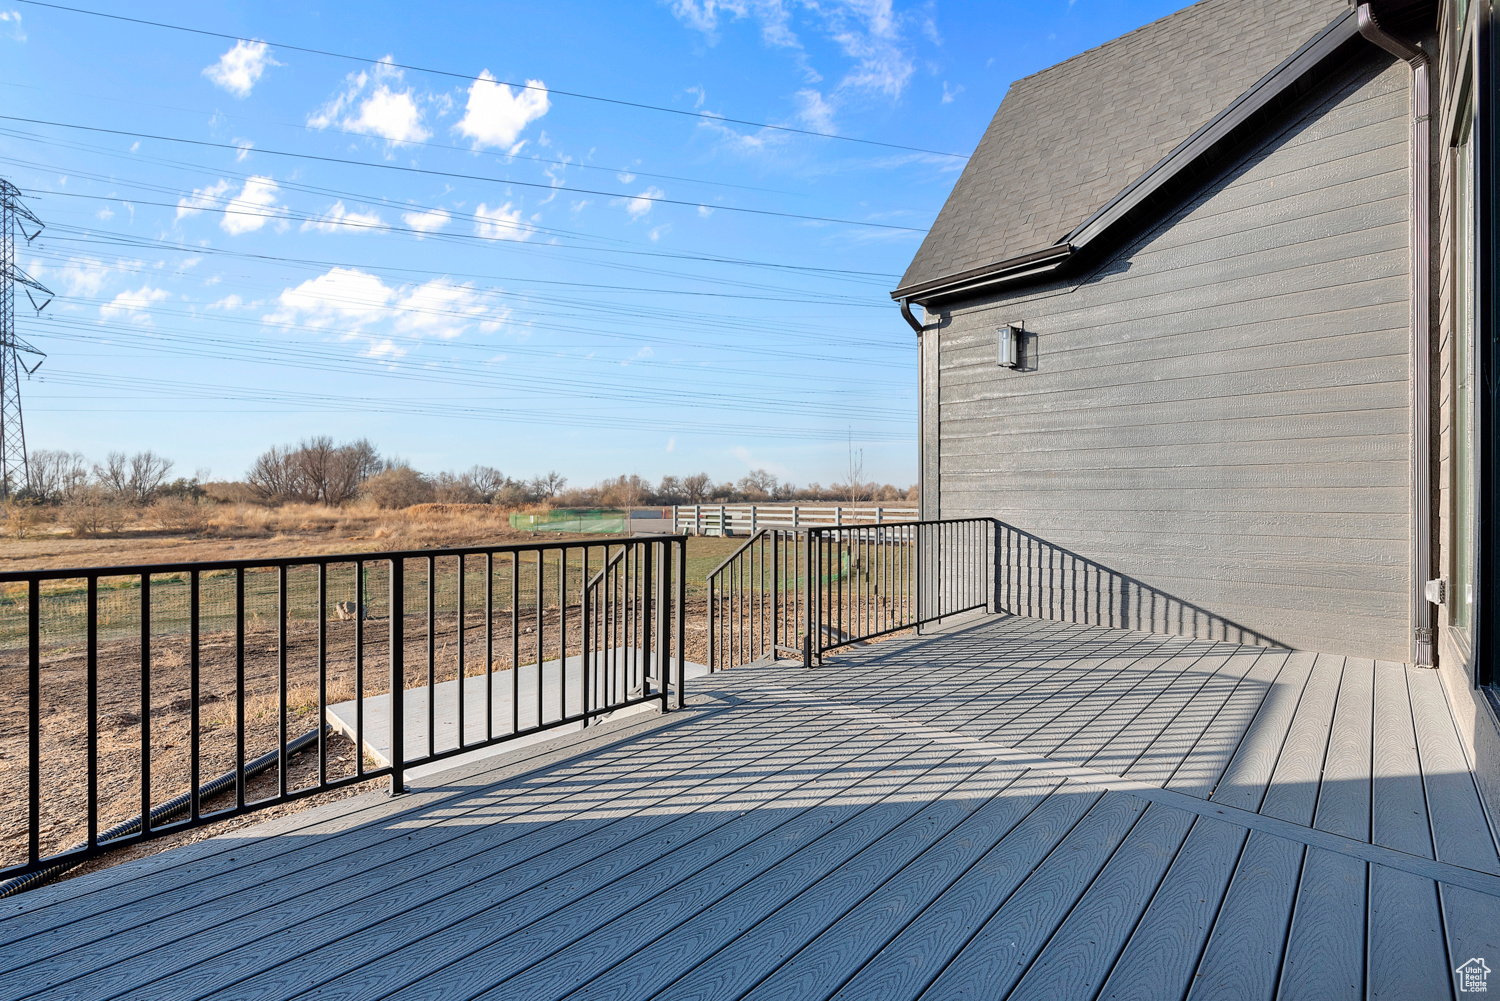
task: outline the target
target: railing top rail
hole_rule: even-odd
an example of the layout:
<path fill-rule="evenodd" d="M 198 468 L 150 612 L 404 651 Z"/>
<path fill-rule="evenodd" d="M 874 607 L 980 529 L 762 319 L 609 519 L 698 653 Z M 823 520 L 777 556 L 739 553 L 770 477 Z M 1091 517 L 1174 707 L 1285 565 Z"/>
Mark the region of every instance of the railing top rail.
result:
<path fill-rule="evenodd" d="M 263 569 L 359 562 L 549 551 L 607 546 L 625 546 L 655 542 L 687 542 L 687 534 L 634 535 L 625 539 L 615 537 L 561 541 L 511 543 L 482 546 L 367 552 L 152 564 L 143 564 L 0 571 L 0 584 L 61 579 L 146 575 L 218 570 Z"/>
<path fill-rule="evenodd" d="M 623 561 L 626 550 L 622 543 L 621 549 L 611 557 L 607 559 L 603 567 L 592 577 L 588 583 L 589 588 L 595 587 L 605 577 L 608 572 Z"/>
<path fill-rule="evenodd" d="M 779 531 L 801 531 L 782 528 L 773 527 L 759 530 L 741 545 L 728 557 L 710 572 L 706 577 L 710 580 L 732 563 L 747 549 L 768 532 Z"/>
<path fill-rule="evenodd" d="M 818 534 L 885 529 L 899 527 L 903 528 L 957 524 L 989 523 L 995 519 L 988 517 L 933 519 L 899 522 L 832 525 L 807 525 L 799 530 Z"/>

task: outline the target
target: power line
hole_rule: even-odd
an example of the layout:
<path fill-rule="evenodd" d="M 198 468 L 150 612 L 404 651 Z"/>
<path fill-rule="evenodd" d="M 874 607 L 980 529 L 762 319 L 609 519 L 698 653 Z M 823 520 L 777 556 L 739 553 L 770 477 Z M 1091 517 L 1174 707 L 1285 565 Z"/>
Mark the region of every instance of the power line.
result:
<path fill-rule="evenodd" d="M 553 416 L 531 408 L 474 407 L 432 401 L 429 396 L 410 401 L 391 398 L 354 397 L 283 390 L 254 389 L 238 385 L 209 385 L 205 383 L 77 373 L 49 376 L 48 383 L 86 388 L 139 389 L 152 394 L 152 399 L 183 398 L 256 402 L 277 405 L 276 413 L 286 413 L 284 404 L 298 404 L 318 410 L 409 415 L 538 425 L 695 434 L 699 433 L 774 436 L 779 439 L 842 440 L 842 433 L 829 429 L 706 422 L 694 420 L 664 421 L 654 417 L 631 418 L 620 416 L 612 406 L 606 415 L 590 416 L 574 409 Z M 875 441 L 908 441 L 912 436 L 909 432 L 866 430 L 862 438 Z M 95 401 L 101 398 L 92 392 L 85 399 Z M 70 405 L 67 412 L 77 412 L 80 408 Z M 205 412 L 221 412 L 219 406 Z M 119 413 L 117 407 L 106 412 Z"/>
<path fill-rule="evenodd" d="M 255 147 L 255 151 L 260 154 L 394 171 L 404 173 L 483 182 L 581 194 L 631 201 L 647 198 L 649 202 L 715 211 L 723 211 L 807 221 L 885 229 L 925 234 L 927 229 L 883 223 L 816 216 L 772 210 L 734 206 L 619 192 L 571 187 L 560 188 L 549 184 L 390 164 L 375 163 L 344 158 Z M 16 116 L 0 115 L 3 120 L 175 143 L 240 152 L 242 148 L 232 144 L 89 126 Z"/>
<path fill-rule="evenodd" d="M 797 197 L 809 197 L 808 193 L 789 190 L 660 173 L 636 167 L 614 167 L 574 160 L 557 159 L 526 154 L 505 152 L 484 154 L 504 161 L 517 160 L 617 174 L 626 174 L 647 178 Z M 110 97 L 103 95 L 41 87 L 8 81 L 0 81 L 0 87 L 14 87 L 81 97 L 88 100 L 127 104 L 133 107 L 150 107 L 210 117 L 216 114 L 226 119 L 273 125 L 302 132 L 319 132 L 330 135 L 372 138 L 369 133 L 331 128 L 315 129 L 311 126 L 215 111 Z M 421 140 L 403 139 L 401 145 L 470 153 L 481 152 L 475 148 Z"/>
<path fill-rule="evenodd" d="M 813 137 L 967 160 L 967 155 L 828 133 L 729 117 L 701 111 L 673 108 L 576 92 L 552 89 L 532 84 L 493 80 L 487 82 L 554 95 L 676 115 L 719 123 L 729 123 Z M 107 13 L 35 0 L 19 0 L 25 3 L 46 8 L 226 40 L 265 44 L 275 48 L 369 64 L 382 64 L 393 68 L 475 82 L 482 78 L 471 74 L 401 63 L 258 39 L 180 25 Z"/>

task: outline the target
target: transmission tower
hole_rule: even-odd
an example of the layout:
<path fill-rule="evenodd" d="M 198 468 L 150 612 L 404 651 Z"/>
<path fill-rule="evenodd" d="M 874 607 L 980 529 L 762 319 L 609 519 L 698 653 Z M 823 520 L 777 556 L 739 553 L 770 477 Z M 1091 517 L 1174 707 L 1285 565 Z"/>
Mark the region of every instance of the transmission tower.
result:
<path fill-rule="evenodd" d="M 38 312 L 50 302 L 53 294 L 47 288 L 25 273 L 16 262 L 18 237 L 29 243 L 37 237 L 43 228 L 42 222 L 20 202 L 21 191 L 4 179 L 0 179 L 0 496 L 7 496 L 19 485 L 30 484 L 20 393 L 20 378 L 23 371 L 28 377 L 40 366 L 45 354 L 18 336 L 15 324 L 16 288 L 23 288 L 33 308 Z M 28 368 L 19 358 L 22 353 L 37 357 L 36 363 Z M 39 305 L 32 291 L 43 294 L 45 298 Z"/>

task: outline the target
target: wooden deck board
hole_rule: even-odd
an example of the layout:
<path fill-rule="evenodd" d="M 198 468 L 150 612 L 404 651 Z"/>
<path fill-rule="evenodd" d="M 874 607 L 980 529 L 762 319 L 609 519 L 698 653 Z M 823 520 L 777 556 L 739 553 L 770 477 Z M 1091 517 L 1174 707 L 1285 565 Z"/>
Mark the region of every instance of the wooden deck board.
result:
<path fill-rule="evenodd" d="M 89 944 L 98 940 L 100 926 L 79 922 L 51 930 L 44 944 L 33 937 L 5 948 L 6 971 L 24 970 L 26 977 L 48 979 L 48 967 L 58 966 L 72 978 L 87 972 L 92 961 L 105 969 L 133 950 L 171 945 L 186 916 L 185 905 L 192 905 L 194 924 L 222 911 L 225 921 L 243 922 L 268 908 L 277 909 L 265 917 L 276 927 L 295 901 L 314 910 L 304 918 L 341 906 L 349 897 L 351 886 L 367 875 L 383 887 L 449 865 L 479 851 L 494 851 L 511 837 L 538 836 L 538 830 L 504 826 L 507 803 L 517 812 L 536 814 L 556 806 L 567 808 L 552 823 L 583 817 L 602 795 L 618 795 L 620 790 L 605 778 L 592 782 L 570 781 L 566 774 L 548 786 L 533 785 L 488 798 L 478 805 L 429 808 L 427 815 L 394 829 L 377 824 L 345 831 L 299 846 L 290 852 L 257 862 L 246 860 L 239 868 L 138 900 L 109 922 L 106 940 L 90 951 Z M 292 866 L 299 870 L 299 880 L 267 882 L 268 876 Z M 25 967 L 27 951 L 45 948 L 46 963 Z M 691 749 L 691 741 L 686 745 L 661 749 L 662 762 Z M 412 837 L 425 830 L 421 853 L 412 854 Z M 482 813 L 485 825 L 463 824 L 464 816 Z M 650 767 L 649 754 L 631 757 L 633 765 Z M 318 896 L 323 888 L 337 888 L 336 900 Z"/>
<path fill-rule="evenodd" d="M 559 800 L 567 809 L 538 823 L 505 823 L 503 815 L 481 825 L 443 825 L 457 818 L 448 810 L 435 830 L 458 835 L 411 852 L 410 826 L 394 832 L 395 861 L 381 858 L 332 884 L 334 894 L 316 894 L 316 886 L 287 900 L 268 899 L 256 888 L 197 909 L 215 921 L 220 933 L 215 940 L 195 940 L 184 946 L 177 941 L 181 921 L 158 922 L 140 935 L 112 933 L 97 952 L 98 981 L 113 981 L 110 959 L 133 954 L 159 977 L 209 959 L 229 941 L 243 949 L 269 936 L 295 937 L 286 930 L 314 920 L 329 938 L 343 931 L 369 908 L 406 910 L 421 902 L 413 893 L 431 895 L 442 891 L 437 876 L 449 883 L 524 864 L 533 881 L 574 855 L 588 852 L 591 843 L 608 844 L 626 834 L 608 829 L 628 823 L 630 838 L 645 838 L 670 821 L 689 822 L 651 808 L 671 802 L 682 811 L 734 797 L 744 784 L 721 781 L 700 786 L 698 774 L 687 774 L 663 770 L 642 784 L 641 792 L 627 802 L 617 795 L 592 801 L 610 805 L 608 823 L 590 808 L 590 798 L 579 794 Z M 756 754 L 754 766 L 772 776 L 805 763 L 819 750 L 819 737 L 831 744 L 828 765 L 835 767 L 864 755 L 868 743 L 842 753 L 838 749 L 852 737 L 832 728 L 803 734 L 806 739 L 787 743 L 784 738 L 750 743 L 743 754 Z M 85 972 L 90 950 L 74 950 L 57 955 L 55 962 L 73 978 Z M 761 781 L 755 794 L 739 799 L 750 803 L 783 791 L 774 783 Z M 362 861 L 360 853 L 338 856 L 338 861 Z M 68 990 L 88 989 L 88 982 L 73 981 Z M 545 799 L 528 812 L 542 814 L 548 804 Z M 281 883 L 302 890 L 303 879 Z M 27 976 L 37 976 L 45 966 L 26 969 Z M 700 815 L 712 821 L 714 812 Z"/>
<path fill-rule="evenodd" d="M 322 997 L 650 998 L 1056 998 L 1450 996 L 1450 969 L 1473 956 L 1500 957 L 1500 895 L 1481 892 L 1468 869 L 1500 874 L 1490 827 L 1434 672 L 1391 664 L 1000 616 L 945 633 L 847 651 L 809 673 L 791 664 L 751 666 L 695 682 L 695 707 L 460 769 L 401 799 L 362 796 L 0 903 L 0 998 L 285 998 L 314 991 Z M 1256 811 L 1279 826 L 1253 830 Z"/>

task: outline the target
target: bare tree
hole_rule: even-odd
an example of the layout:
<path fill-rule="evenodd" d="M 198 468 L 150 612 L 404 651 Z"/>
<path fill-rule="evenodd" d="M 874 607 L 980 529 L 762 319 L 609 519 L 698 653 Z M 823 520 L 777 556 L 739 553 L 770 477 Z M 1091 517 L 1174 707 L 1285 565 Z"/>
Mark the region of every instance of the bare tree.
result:
<path fill-rule="evenodd" d="M 532 491 L 540 499 L 549 500 L 556 496 L 566 484 L 567 479 L 555 471 L 550 471 L 546 474 L 537 476 L 531 482 Z"/>
<path fill-rule="evenodd" d="M 299 487 L 299 471 L 290 448 L 273 446 L 256 459 L 246 477 L 248 483 L 264 501 L 277 502 L 293 499 Z"/>
<path fill-rule="evenodd" d="M 127 491 L 130 501 L 143 506 L 151 501 L 165 482 L 174 464 L 173 461 L 148 450 L 134 454 L 130 459 Z"/>
<path fill-rule="evenodd" d="M 848 469 L 847 478 L 843 486 L 851 506 L 860 499 L 864 489 L 863 481 L 864 469 L 863 450 L 853 448 L 851 434 L 849 438 L 848 451 Z"/>
<path fill-rule="evenodd" d="M 737 486 L 738 491 L 748 499 L 757 500 L 768 499 L 774 496 L 778 488 L 778 478 L 764 469 L 756 469 L 747 474 L 739 482 Z"/>
<path fill-rule="evenodd" d="M 675 504 L 685 497 L 685 493 L 681 479 L 675 476 L 668 475 L 663 477 L 657 490 L 657 494 L 664 503 Z"/>
<path fill-rule="evenodd" d="M 687 503 L 694 504 L 699 504 L 705 501 L 712 486 L 711 478 L 705 472 L 683 478 L 682 484 L 683 493 Z"/>
<path fill-rule="evenodd" d="M 57 503 L 68 499 L 88 483 L 89 472 L 85 459 L 81 453 L 58 450 L 38 450 L 28 455 L 29 495 L 40 503 Z"/>
<path fill-rule="evenodd" d="M 94 465 L 94 475 L 103 489 L 108 493 L 117 497 L 128 496 L 130 475 L 129 460 L 124 452 L 108 452 L 104 463 Z"/>

